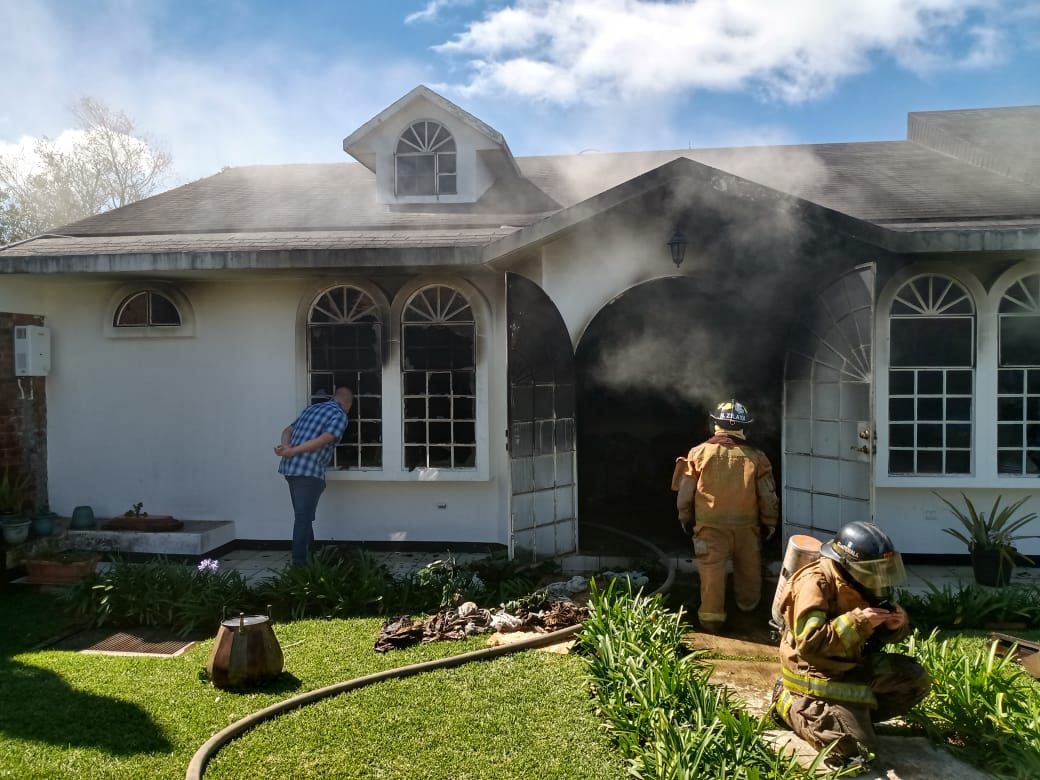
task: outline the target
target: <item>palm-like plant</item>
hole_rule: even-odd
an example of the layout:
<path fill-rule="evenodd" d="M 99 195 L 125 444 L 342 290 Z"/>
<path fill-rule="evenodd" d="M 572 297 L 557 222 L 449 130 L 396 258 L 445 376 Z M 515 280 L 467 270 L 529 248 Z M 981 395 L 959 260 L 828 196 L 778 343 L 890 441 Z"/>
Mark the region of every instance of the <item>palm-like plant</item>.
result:
<path fill-rule="evenodd" d="M 1031 564 L 1032 560 L 1017 551 L 1016 542 L 1021 539 L 1040 537 L 1023 535 L 1016 533 L 1038 516 L 1035 512 L 1017 514 L 1030 496 L 1024 497 L 1014 503 L 1001 507 L 1003 497 L 998 495 L 988 513 L 978 511 L 972 502 L 965 494 L 961 492 L 964 508 L 959 507 L 937 493 L 933 493 L 945 503 L 960 522 L 964 529 L 946 528 L 942 530 L 966 544 L 970 552 L 997 552 L 1009 563 L 1013 565 L 1016 556 Z"/>

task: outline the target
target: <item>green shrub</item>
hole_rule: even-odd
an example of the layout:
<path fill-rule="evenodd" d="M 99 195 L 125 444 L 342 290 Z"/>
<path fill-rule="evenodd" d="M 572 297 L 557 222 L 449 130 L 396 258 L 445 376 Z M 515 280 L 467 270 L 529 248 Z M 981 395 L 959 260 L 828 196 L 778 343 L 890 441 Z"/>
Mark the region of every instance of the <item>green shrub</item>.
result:
<path fill-rule="evenodd" d="M 62 598 L 72 615 L 92 627 L 117 626 L 169 627 L 182 637 L 201 630 L 215 630 L 224 615 L 256 611 L 259 605 L 256 596 L 239 572 L 234 570 L 221 571 L 209 562 L 196 565 L 160 558 L 142 563 L 116 558 L 106 572 L 94 574 L 67 590 Z"/>
<path fill-rule="evenodd" d="M 998 625 L 1021 624 L 1027 627 L 1040 627 L 1040 589 L 1035 586 L 1025 587 L 987 588 L 973 584 L 945 585 L 941 589 L 929 583 L 926 594 L 901 593 L 899 601 L 911 615 L 914 624 L 920 631 L 929 631 L 936 628 L 945 629 L 983 629 Z"/>
<path fill-rule="evenodd" d="M 682 639 L 691 629 L 682 621 L 682 610 L 674 614 L 663 608 L 661 596 L 645 597 L 611 585 L 603 592 L 593 583 L 590 601 L 590 615 L 580 635 L 579 644 L 592 685 L 597 711 L 604 717 L 633 776 L 649 779 L 702 778 L 746 780 L 820 777 L 815 772 L 821 758 L 809 769 L 800 768 L 794 757 L 778 756 L 761 738 L 768 722 L 748 715 L 724 686 L 709 683 L 711 668 L 700 651 L 689 652 Z"/>
<path fill-rule="evenodd" d="M 923 728 L 934 740 L 943 742 L 962 758 L 997 778 L 1040 778 L 1040 687 L 1013 659 L 1013 652 L 1001 657 L 996 655 L 997 642 L 990 643 L 984 648 L 963 639 L 939 641 L 934 631 L 926 640 L 916 633 L 906 644 L 906 650 L 927 668 L 932 678 L 932 687 L 928 697 L 910 713 L 910 718 Z"/>

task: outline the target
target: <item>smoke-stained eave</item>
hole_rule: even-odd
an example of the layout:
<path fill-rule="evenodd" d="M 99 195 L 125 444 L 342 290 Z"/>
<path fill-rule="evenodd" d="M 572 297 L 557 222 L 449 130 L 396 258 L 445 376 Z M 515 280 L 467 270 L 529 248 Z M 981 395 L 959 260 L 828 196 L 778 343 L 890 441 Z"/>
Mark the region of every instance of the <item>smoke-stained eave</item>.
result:
<path fill-rule="evenodd" d="M 424 269 L 480 266 L 480 247 L 474 246 L 372 248 L 304 250 L 181 252 L 14 256 L 0 256 L 0 274 L 143 273 L 156 273 L 270 270 L 316 270 L 373 268 L 388 269 Z"/>
<path fill-rule="evenodd" d="M 817 225 L 838 230 L 859 241 L 888 249 L 893 239 L 884 228 L 686 158 L 678 158 L 531 225 L 491 242 L 482 252 L 483 261 L 489 266 L 498 269 L 506 269 L 541 244 L 563 236 L 591 218 L 658 191 L 672 192 L 676 217 L 697 208 L 696 199 L 703 205 L 710 194 L 715 210 L 725 209 L 725 201 L 758 204 L 765 210 L 795 212 L 804 225 Z M 681 202 L 683 192 L 689 193 L 689 203 Z"/>

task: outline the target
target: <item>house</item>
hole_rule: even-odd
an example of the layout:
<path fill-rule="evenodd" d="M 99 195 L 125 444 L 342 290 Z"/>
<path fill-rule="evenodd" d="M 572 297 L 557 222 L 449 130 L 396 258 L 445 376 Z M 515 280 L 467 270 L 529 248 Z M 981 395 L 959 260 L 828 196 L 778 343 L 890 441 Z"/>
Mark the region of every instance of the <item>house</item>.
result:
<path fill-rule="evenodd" d="M 781 485 L 784 532 L 828 536 L 845 521 L 874 518 L 908 554 L 964 553 L 941 529 L 956 523 L 934 493 L 987 502 L 1033 494 L 1040 471 L 1040 106 L 911 113 L 905 141 L 515 157 L 498 131 L 421 85 L 344 139 L 343 148 L 356 162 L 235 168 L 0 250 L 0 327 L 4 346 L 18 323 L 46 326 L 50 335 L 50 374 L 1 378 L 15 416 L 52 507 L 64 514 L 85 503 L 101 516 L 119 514 L 134 503 L 182 518 L 231 520 L 240 540 L 288 540 L 291 524 L 288 496 L 271 447 L 299 409 L 345 383 L 355 389 L 356 402 L 318 511 L 318 538 L 389 543 L 492 544 L 537 557 L 651 541 L 664 548 L 684 549 L 668 484 L 675 457 L 706 436 L 706 414 L 720 400 L 737 396 L 758 416 L 752 435 L 774 460 Z"/>

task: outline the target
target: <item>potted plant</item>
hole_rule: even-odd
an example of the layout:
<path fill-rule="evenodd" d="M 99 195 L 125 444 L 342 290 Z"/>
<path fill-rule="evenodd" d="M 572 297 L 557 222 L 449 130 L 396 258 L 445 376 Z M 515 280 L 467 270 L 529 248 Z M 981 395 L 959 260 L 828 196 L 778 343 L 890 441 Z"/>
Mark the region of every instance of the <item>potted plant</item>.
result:
<path fill-rule="evenodd" d="M 22 514 L 30 501 L 31 478 L 27 475 L 15 476 L 11 469 L 7 468 L 0 479 L 0 524 L 4 542 L 8 544 L 19 544 L 26 541 L 29 532 L 30 520 Z"/>
<path fill-rule="evenodd" d="M 99 557 L 96 552 L 64 549 L 54 546 L 35 550 L 25 561 L 26 571 L 28 582 L 34 584 L 59 585 L 72 584 L 95 572 Z"/>
<path fill-rule="evenodd" d="M 45 502 L 37 513 L 32 516 L 31 523 L 31 529 L 34 536 L 43 538 L 49 536 L 54 532 L 56 523 L 59 517 L 58 514 L 49 509 L 49 505 Z"/>
<path fill-rule="evenodd" d="M 1019 539 L 1039 537 L 1020 535 L 1018 531 L 1038 517 L 1035 512 L 1019 513 L 1029 496 L 1001 508 L 1002 496 L 998 495 L 988 513 L 978 511 L 969 498 L 961 492 L 964 508 L 956 506 L 950 501 L 936 493 L 937 497 L 945 503 L 960 523 L 962 528 L 946 528 L 942 530 L 966 544 L 970 553 L 976 583 L 1000 587 L 1008 584 L 1017 559 L 1033 564 L 1031 559 L 1019 552 L 1016 545 Z"/>
<path fill-rule="evenodd" d="M 164 531 L 178 530 L 184 524 L 169 515 L 151 515 L 143 509 L 143 502 L 137 502 L 121 516 L 113 518 L 102 526 L 106 530 Z"/>

